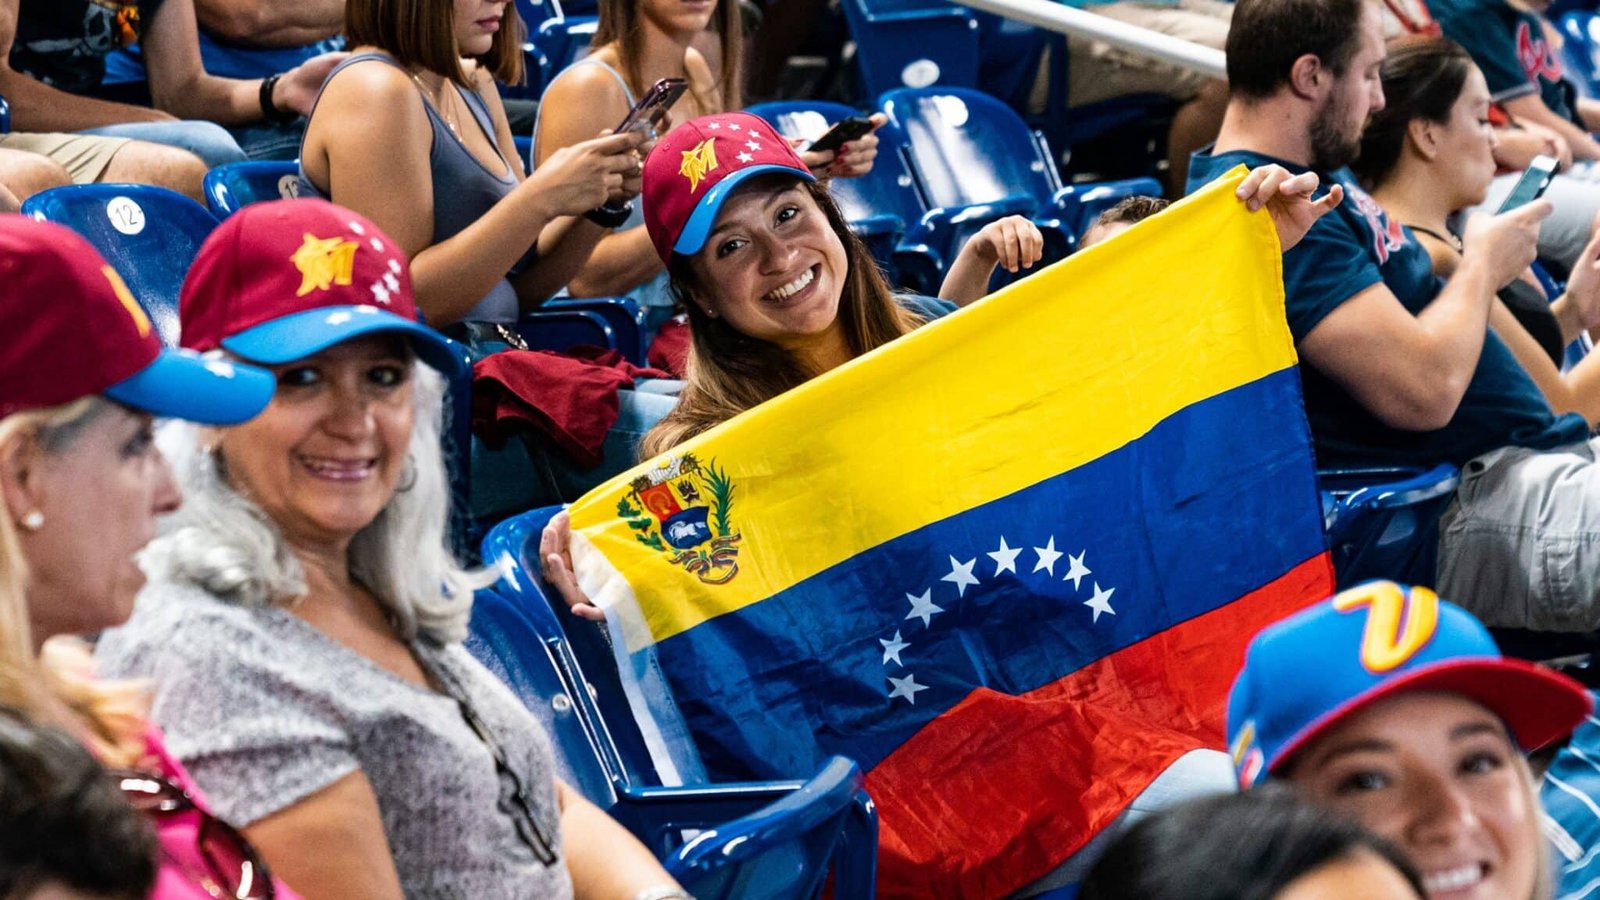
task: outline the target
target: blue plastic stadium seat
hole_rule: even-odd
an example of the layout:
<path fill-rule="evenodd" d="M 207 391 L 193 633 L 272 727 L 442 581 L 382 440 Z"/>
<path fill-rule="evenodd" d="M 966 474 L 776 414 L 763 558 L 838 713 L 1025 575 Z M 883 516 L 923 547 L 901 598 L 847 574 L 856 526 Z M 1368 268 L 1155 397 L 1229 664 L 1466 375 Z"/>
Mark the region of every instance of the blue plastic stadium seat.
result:
<path fill-rule="evenodd" d="M 210 170 L 203 179 L 203 188 L 208 208 L 219 219 L 225 218 L 246 205 L 261 201 L 293 198 L 299 196 L 298 164 L 294 161 L 244 161 L 219 166 Z"/>
<path fill-rule="evenodd" d="M 9 105 L 3 96 L 0 96 L 0 134 L 7 133 L 10 131 L 10 110 Z"/>
<path fill-rule="evenodd" d="M 516 331 L 531 349 L 561 351 L 580 346 L 590 346 L 613 350 L 620 349 L 615 332 L 602 315 L 585 309 L 551 309 L 545 308 L 527 314 L 517 321 Z"/>
<path fill-rule="evenodd" d="M 1434 585 L 1438 537 L 1438 522 L 1460 482 L 1460 471 L 1452 464 L 1441 464 L 1431 469 L 1345 469 L 1319 470 L 1318 475 L 1326 531 L 1339 589 L 1378 578 L 1425 586 Z"/>
<path fill-rule="evenodd" d="M 520 562 L 553 510 L 547 508 L 501 524 L 484 540 L 484 558 L 500 566 L 504 578 L 494 590 L 479 592 L 467 646 L 544 721 L 558 750 L 560 776 L 628 828 L 664 859 L 669 871 L 697 898 L 815 897 L 831 869 L 835 897 L 872 897 L 876 857 L 877 815 L 862 790 L 862 776 L 856 764 L 836 756 L 809 780 L 663 788 L 652 771 L 629 767 L 612 739 L 614 718 L 604 714 L 601 707 L 626 700 L 586 677 L 536 579 Z"/>
<path fill-rule="evenodd" d="M 544 311 L 556 312 L 572 310 L 589 312 L 599 316 L 610 327 L 614 344 L 630 362 L 640 365 L 645 365 L 648 346 L 645 338 L 647 313 L 636 301 L 628 297 L 610 297 L 588 298 L 558 297 L 546 301 L 540 309 Z"/>
<path fill-rule="evenodd" d="M 100 183 L 57 187 L 37 193 L 24 202 L 21 212 L 36 219 L 61 224 L 85 236 L 116 269 L 151 318 L 164 344 L 175 347 L 179 334 L 178 301 L 182 281 L 201 244 L 219 222 L 208 210 L 186 197 L 164 188 L 145 185 Z"/>
<path fill-rule="evenodd" d="M 968 238 L 994 219 L 1015 214 L 1031 217 L 1046 239 L 1043 266 L 1067 256 L 1076 244 L 1070 224 L 1060 217 L 1077 213 L 1076 206 L 1069 207 L 1051 152 L 1042 135 L 1030 129 L 1015 112 L 995 98 L 975 90 L 959 88 L 905 89 L 886 92 L 880 103 L 890 122 L 880 131 L 884 144 L 902 157 L 920 189 L 925 211 L 906 240 L 932 246 L 947 265 Z"/>
<path fill-rule="evenodd" d="M 979 56 L 977 23 L 970 10 L 941 0 L 842 0 L 841 4 L 856 48 L 855 58 L 860 69 L 865 97 L 876 97 L 889 90 L 904 87 L 927 87 L 932 85 L 977 86 Z"/>
<path fill-rule="evenodd" d="M 1600 97 L 1600 17 L 1593 11 L 1580 10 L 1568 12 L 1560 17 L 1559 25 L 1565 40 L 1563 44 L 1563 60 L 1567 69 L 1568 78 L 1578 89 L 1581 95 L 1588 97 Z"/>
<path fill-rule="evenodd" d="M 1069 185 L 1059 193 L 1063 214 L 1075 235 L 1079 240 L 1100 215 L 1124 199 L 1136 196 L 1161 197 L 1163 193 L 1161 184 L 1153 177 L 1139 177 L 1115 181 Z"/>

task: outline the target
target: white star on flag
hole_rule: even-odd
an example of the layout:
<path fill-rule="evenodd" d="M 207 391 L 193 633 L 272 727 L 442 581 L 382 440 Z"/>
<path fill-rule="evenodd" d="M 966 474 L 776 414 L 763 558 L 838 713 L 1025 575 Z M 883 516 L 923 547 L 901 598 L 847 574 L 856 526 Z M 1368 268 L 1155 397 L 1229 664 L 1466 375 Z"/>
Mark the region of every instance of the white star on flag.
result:
<path fill-rule="evenodd" d="M 942 607 L 938 606 L 931 601 L 931 589 L 923 592 L 920 596 L 907 593 L 906 597 L 912 604 L 910 612 L 906 615 L 904 619 L 922 618 L 925 628 L 929 626 L 933 615 L 944 611 Z"/>
<path fill-rule="evenodd" d="M 958 562 L 955 557 L 951 556 L 950 561 L 952 568 L 950 573 L 940 579 L 955 584 L 958 590 L 958 597 L 964 597 L 964 593 L 967 586 L 980 584 L 979 579 L 972 573 L 976 562 L 975 558 L 964 563 Z"/>
<path fill-rule="evenodd" d="M 1093 610 L 1093 622 L 1097 623 L 1101 613 L 1116 615 L 1115 611 L 1110 605 L 1109 601 L 1114 589 L 1102 589 L 1099 584 L 1093 583 L 1094 595 L 1082 604 Z"/>
<path fill-rule="evenodd" d="M 1022 548 L 1012 548 L 1008 546 L 1003 535 L 1000 540 L 1000 546 L 998 550 L 986 554 L 996 563 L 995 576 L 1007 571 L 1017 573 L 1016 564 L 1016 559 Z"/>
<path fill-rule="evenodd" d="M 1079 587 L 1082 577 L 1092 574 L 1091 570 L 1085 566 L 1083 561 L 1086 554 L 1086 550 L 1074 556 L 1069 555 L 1070 569 L 1065 575 L 1063 580 L 1073 580 L 1075 592 Z"/>
<path fill-rule="evenodd" d="M 892 660 L 897 665 L 904 666 L 899 654 L 904 650 L 910 647 L 909 643 L 902 640 L 901 631 L 897 630 L 891 639 L 878 639 L 883 648 L 883 664 L 887 665 Z"/>
<path fill-rule="evenodd" d="M 915 693 L 929 688 L 925 685 L 921 685 L 916 682 L 913 673 L 903 678 L 887 677 L 893 686 L 888 699 L 899 697 L 906 699 L 913 706 L 915 702 Z"/>
<path fill-rule="evenodd" d="M 753 161 L 753 156 L 747 152 L 740 152 L 737 156 L 738 161 L 744 163 L 748 163 Z"/>
<path fill-rule="evenodd" d="M 761 146 L 756 140 L 751 140 L 746 142 L 745 146 L 749 148 L 752 151 L 757 151 L 761 150 Z"/>
<path fill-rule="evenodd" d="M 1055 549 L 1053 536 L 1051 536 L 1045 547 L 1037 547 L 1033 548 L 1038 557 L 1038 561 L 1032 571 L 1037 572 L 1043 570 L 1053 576 L 1053 567 L 1056 562 L 1063 554 Z"/>

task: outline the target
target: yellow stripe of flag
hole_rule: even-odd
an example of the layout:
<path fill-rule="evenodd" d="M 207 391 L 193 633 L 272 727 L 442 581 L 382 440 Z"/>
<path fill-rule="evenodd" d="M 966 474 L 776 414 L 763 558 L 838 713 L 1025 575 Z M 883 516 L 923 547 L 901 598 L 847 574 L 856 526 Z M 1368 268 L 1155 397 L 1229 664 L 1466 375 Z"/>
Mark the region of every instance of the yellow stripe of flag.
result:
<path fill-rule="evenodd" d="M 707 585 L 665 553 L 642 544 L 617 513 L 633 479 L 654 466 L 649 462 L 588 493 L 570 509 L 579 552 L 597 549 L 615 572 L 636 587 L 651 634 L 656 642 L 775 594 L 870 547 L 1050 478 L 1127 444 L 1188 405 L 1296 364 L 1284 313 L 1278 240 L 1267 213 L 1249 214 L 1232 193 L 1246 171 L 1241 168 L 1120 238 L 1093 247 L 889 346 L 853 361 L 680 446 L 703 463 L 712 459 L 735 486 L 728 513 L 738 537 L 738 574 L 721 585 Z M 584 578 L 592 594 L 607 587 Z"/>

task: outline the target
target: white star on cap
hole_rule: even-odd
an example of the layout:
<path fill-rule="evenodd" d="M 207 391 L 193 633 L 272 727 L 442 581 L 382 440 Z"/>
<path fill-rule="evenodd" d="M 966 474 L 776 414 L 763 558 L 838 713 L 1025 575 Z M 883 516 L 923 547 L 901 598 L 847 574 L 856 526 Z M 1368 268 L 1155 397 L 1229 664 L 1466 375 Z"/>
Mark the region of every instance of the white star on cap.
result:
<path fill-rule="evenodd" d="M 720 130 L 721 126 L 720 122 L 714 120 L 707 125 L 708 130 Z"/>
<path fill-rule="evenodd" d="M 325 324 L 332 325 L 341 325 L 349 322 L 352 318 L 350 313 L 343 311 L 338 311 L 331 313 L 325 317 Z"/>
<path fill-rule="evenodd" d="M 358 235 L 362 235 L 366 232 L 361 224 L 352 220 L 347 223 L 347 227 L 353 232 Z"/>
<path fill-rule="evenodd" d="M 381 253 L 384 252 L 384 244 L 376 237 L 370 238 L 370 245 L 374 251 Z"/>
<path fill-rule="evenodd" d="M 398 292 L 400 288 L 399 281 L 394 272 L 386 272 L 383 277 L 383 281 L 391 292 Z"/>
<path fill-rule="evenodd" d="M 381 281 L 376 281 L 371 284 L 370 289 L 377 303 L 384 305 L 390 305 L 390 292 Z"/>
<path fill-rule="evenodd" d="M 234 366 L 227 362 L 219 360 L 208 360 L 203 363 L 205 368 L 213 374 L 223 378 L 231 379 L 235 377 L 236 373 Z"/>
<path fill-rule="evenodd" d="M 355 307 L 355 312 L 359 314 L 368 315 L 377 315 L 380 311 L 377 307 L 366 304 L 362 304 Z"/>
<path fill-rule="evenodd" d="M 388 262 L 388 267 L 390 271 L 398 275 L 403 270 L 398 260 L 391 258 Z"/>
<path fill-rule="evenodd" d="M 749 163 L 753 161 L 753 156 L 747 152 L 740 152 L 737 156 L 738 161 L 742 163 Z"/>
<path fill-rule="evenodd" d="M 761 151 L 761 145 L 755 140 L 746 141 L 745 147 L 746 146 L 752 151 Z"/>
<path fill-rule="evenodd" d="M 729 130 L 734 131 L 740 131 L 741 127 L 737 123 L 729 122 L 728 125 Z"/>

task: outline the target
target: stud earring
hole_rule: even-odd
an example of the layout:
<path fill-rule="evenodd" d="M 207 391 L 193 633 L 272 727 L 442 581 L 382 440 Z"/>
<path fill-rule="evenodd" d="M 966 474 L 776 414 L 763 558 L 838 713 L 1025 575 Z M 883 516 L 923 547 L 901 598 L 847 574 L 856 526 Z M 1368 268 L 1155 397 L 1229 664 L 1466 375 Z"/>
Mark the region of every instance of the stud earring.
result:
<path fill-rule="evenodd" d="M 42 512 L 35 509 L 24 514 L 19 523 L 26 531 L 35 532 L 42 528 L 45 520 Z"/>

